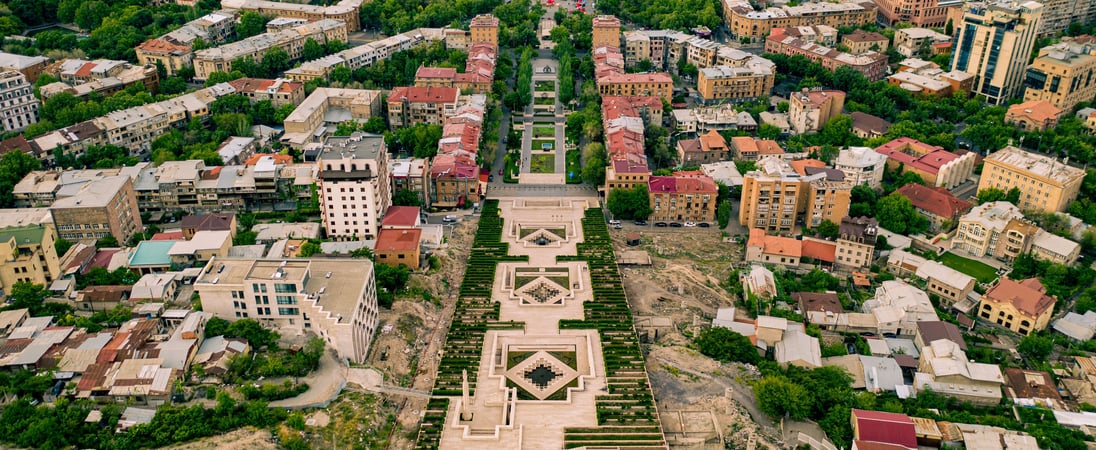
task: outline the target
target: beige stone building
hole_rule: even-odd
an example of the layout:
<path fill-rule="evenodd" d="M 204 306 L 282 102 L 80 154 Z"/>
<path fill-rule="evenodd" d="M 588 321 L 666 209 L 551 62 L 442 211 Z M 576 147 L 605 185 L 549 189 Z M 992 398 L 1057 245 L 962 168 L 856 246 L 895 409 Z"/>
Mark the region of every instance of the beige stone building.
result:
<path fill-rule="evenodd" d="M 303 19 L 310 21 L 320 21 L 326 19 L 338 20 L 347 24 L 348 31 L 356 31 L 361 28 L 359 14 L 361 6 L 365 0 L 339 0 L 330 6 L 320 6 L 297 2 L 285 2 L 261 0 L 221 0 L 221 8 L 243 11 L 250 11 L 265 15 L 279 17 Z"/>
<path fill-rule="evenodd" d="M 37 214 L 20 219 L 26 221 L 27 225 L 7 226 L 0 228 L 0 288 L 6 294 L 10 295 L 12 286 L 20 281 L 43 285 L 47 287 L 58 278 L 60 271 L 59 259 L 54 246 L 57 234 L 52 223 L 45 219 L 49 216 L 40 217 L 41 220 L 34 220 L 34 216 L 41 216 L 43 210 L 39 209 Z"/>
<path fill-rule="evenodd" d="M 732 38 L 739 39 L 748 38 L 756 42 L 769 34 L 772 28 L 801 26 L 824 25 L 836 28 L 848 26 L 852 27 L 875 22 L 877 14 L 877 9 L 874 3 L 864 1 L 820 2 L 803 3 L 796 6 L 773 6 L 757 11 L 747 0 L 722 0 L 724 12 L 723 16 Z"/>
<path fill-rule="evenodd" d="M 1013 146 L 1008 146 L 986 157 L 978 187 L 978 192 L 991 187 L 1007 191 L 1014 187 L 1019 188 L 1021 195 L 1019 207 L 1023 210 L 1032 210 L 1044 212 L 1063 212 L 1076 197 L 1085 174 L 1084 170 L 1067 165 L 1053 158 L 1025 151 Z"/>
<path fill-rule="evenodd" d="M 841 43 L 848 48 L 848 52 L 854 55 L 858 55 L 872 51 L 880 53 L 884 53 L 888 48 L 889 40 L 887 37 L 875 32 L 868 32 L 861 30 L 855 30 L 855 31 L 842 37 Z"/>
<path fill-rule="evenodd" d="M 1013 204 L 998 201 L 985 203 L 977 206 L 959 218 L 958 230 L 952 242 L 952 249 L 962 251 L 975 256 L 993 256 L 999 254 L 1017 255 L 1025 251 L 1028 245 L 1029 233 L 1034 231 L 1022 226 L 1023 213 Z"/>
<path fill-rule="evenodd" d="M 976 281 L 973 277 L 969 276 L 935 261 L 926 261 L 916 269 L 915 275 L 925 281 L 926 291 L 939 297 L 943 305 L 950 305 L 963 300 L 973 291 Z"/>
<path fill-rule="evenodd" d="M 273 48 L 280 48 L 288 54 L 290 62 L 300 59 L 304 44 L 310 38 L 321 44 L 335 40 L 347 43 L 347 23 L 338 20 L 324 19 L 291 28 L 271 31 L 236 42 L 195 52 L 193 59 L 196 80 L 206 80 L 212 72 L 232 72 L 232 61 L 243 58 L 250 58 L 260 64 L 266 52 Z"/>
<path fill-rule="evenodd" d="M 458 89 L 450 87 L 420 87 L 413 86 L 394 88 L 387 97 L 388 113 L 388 120 L 390 128 L 409 127 L 418 124 L 433 124 L 440 125 L 457 110 L 460 94 Z"/>
<path fill-rule="evenodd" d="M 837 266 L 850 270 L 858 270 L 865 269 L 871 266 L 874 260 L 874 249 L 879 230 L 878 223 L 875 219 L 868 217 L 843 217 L 840 222 L 835 261 Z"/>
<path fill-rule="evenodd" d="M 1004 117 L 1004 122 L 1015 126 L 1022 131 L 1040 131 L 1056 127 L 1059 119 L 1063 111 L 1044 100 L 1033 100 L 1015 104 L 1009 107 Z"/>
<path fill-rule="evenodd" d="M 843 108 L 846 94 L 842 91 L 832 90 L 805 90 L 791 95 L 789 101 L 789 121 L 795 134 L 801 134 L 819 131 L 829 120 L 840 114 Z"/>
<path fill-rule="evenodd" d="M 797 55 L 820 64 L 825 68 L 834 71 L 841 67 L 848 67 L 859 72 L 871 81 L 879 80 L 887 74 L 887 56 L 883 53 L 867 49 L 860 53 L 848 53 L 804 40 L 799 36 L 799 28 L 774 28 L 765 40 L 765 51 L 769 53 L 775 53 L 793 56 Z M 864 46 L 858 44 L 858 49 Z"/>
<path fill-rule="evenodd" d="M 269 100 L 276 109 L 288 104 L 296 106 L 301 104 L 305 99 L 305 91 L 303 83 L 282 78 L 274 79 L 239 78 L 228 83 L 236 90 L 236 94 L 247 96 L 252 103 Z"/>
<path fill-rule="evenodd" d="M 1018 282 L 1007 278 L 1001 278 L 999 282 L 983 295 L 978 310 L 978 317 L 1009 329 L 1022 335 L 1028 335 L 1030 332 L 1044 330 L 1049 323 L 1057 299 L 1045 294 L 1046 289 L 1037 278 L 1030 278 Z"/>
<path fill-rule="evenodd" d="M 378 90 L 344 89 L 319 87 L 301 103 L 297 107 L 284 121 L 285 132 L 281 138 L 282 142 L 294 147 L 298 147 L 321 140 L 324 136 L 316 136 L 316 132 L 323 126 L 328 126 L 332 132 L 340 120 L 352 120 L 363 123 L 372 117 L 382 114 L 382 92 Z M 333 122 L 328 122 L 328 118 L 334 118 Z"/>
<path fill-rule="evenodd" d="M 328 236 L 343 240 L 374 239 L 379 228 L 381 216 L 391 203 L 387 149 L 382 136 L 357 132 L 348 137 L 333 137 L 328 139 L 317 158 L 319 169 L 318 191 L 324 227 Z"/>
<path fill-rule="evenodd" d="M 94 241 L 109 235 L 114 237 L 119 243 L 125 243 L 143 228 L 132 179 L 127 176 L 117 175 L 87 181 L 81 185 L 66 186 L 66 192 L 60 193 L 50 208 L 59 237 L 71 241 Z"/>
<path fill-rule="evenodd" d="M 208 44 L 219 44 L 232 38 L 235 33 L 235 26 L 237 15 L 236 11 L 222 10 L 201 17 L 189 22 L 181 27 L 156 38 L 148 40 L 137 46 L 135 52 L 139 64 L 155 66 L 157 62 L 163 65 L 167 75 L 174 75 L 178 70 L 192 65 L 193 55 L 192 46 L 195 41 L 200 39 Z"/>
<path fill-rule="evenodd" d="M 620 96 L 624 97 L 641 96 L 656 96 L 666 101 L 672 100 L 673 80 L 669 74 L 659 72 L 657 73 L 637 73 L 633 74 L 619 73 L 610 74 L 596 79 L 601 96 Z"/>
<path fill-rule="evenodd" d="M 1026 89 L 1024 95 L 1024 101 L 1043 100 L 1062 110 L 1072 110 L 1078 103 L 1092 100 L 1096 95 L 1096 79 L 1092 76 L 1096 68 L 1096 37 L 1088 36 L 1066 37 L 1059 43 L 1039 49 L 1039 54 L 1028 68 L 1025 83 Z"/>
<path fill-rule="evenodd" d="M 711 222 L 715 220 L 715 216 L 717 204 L 718 188 L 712 178 L 700 172 L 676 172 L 671 176 L 651 176 L 648 180 L 648 189 L 652 214 L 649 220 L 672 222 Z"/>
<path fill-rule="evenodd" d="M 499 19 L 490 14 L 481 14 L 473 18 L 470 24 L 470 44 L 486 43 L 498 47 L 498 37 Z"/>
<path fill-rule="evenodd" d="M 1044 0 L 1040 2 L 1044 5 L 1043 16 L 1040 21 L 1038 35 L 1043 36 L 1051 36 L 1066 30 L 1070 24 L 1076 22 L 1082 24 L 1096 22 L 1096 3 L 1089 0 Z"/>
<path fill-rule="evenodd" d="M 677 144 L 678 156 L 678 161 L 681 166 L 690 166 L 727 160 L 729 155 L 729 147 L 725 139 L 715 129 L 710 131 L 696 139 L 687 139 L 679 140 Z"/>
<path fill-rule="evenodd" d="M 592 40 L 591 44 L 592 48 L 603 47 L 621 47 L 621 36 L 620 32 L 621 24 L 620 20 L 614 16 L 608 15 L 601 15 L 593 18 L 592 27 Z"/>
<path fill-rule="evenodd" d="M 373 263 L 367 260 L 356 260 L 350 265 L 346 259 L 312 259 L 270 260 L 213 258 L 194 283 L 194 291 L 200 297 L 203 311 L 229 321 L 250 318 L 277 330 L 284 336 L 316 335 L 337 352 L 339 357 L 358 363 L 364 363 L 377 327 L 378 309 Z"/>
<path fill-rule="evenodd" d="M 1043 10 L 1042 3 L 1018 0 L 998 0 L 991 2 L 971 2 L 964 5 L 963 20 L 954 25 L 956 36 L 951 69 L 965 72 L 974 76 L 973 93 L 985 96 L 990 105 L 1005 105 L 1011 98 L 1021 97 L 1025 72 L 1035 41 Z M 995 36 L 991 40 L 986 36 Z"/>
<path fill-rule="evenodd" d="M 716 66 L 699 69 L 697 84 L 697 89 L 703 102 L 708 103 L 730 100 L 742 100 L 767 97 L 772 89 L 775 78 L 775 72 L 768 68 L 746 67 Z"/>
<path fill-rule="evenodd" d="M 959 7 L 961 3 L 949 0 L 874 0 L 879 9 L 879 20 L 891 26 L 899 22 L 908 22 L 917 27 L 927 27 L 944 28 L 947 23 L 948 10 Z"/>

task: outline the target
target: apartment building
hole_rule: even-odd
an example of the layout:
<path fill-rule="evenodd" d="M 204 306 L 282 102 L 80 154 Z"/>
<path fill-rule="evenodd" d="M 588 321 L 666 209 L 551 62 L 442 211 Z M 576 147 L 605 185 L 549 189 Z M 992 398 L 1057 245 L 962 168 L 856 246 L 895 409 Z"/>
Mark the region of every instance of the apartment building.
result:
<path fill-rule="evenodd" d="M 978 317 L 995 323 L 1022 335 L 1027 335 L 1032 332 L 1045 329 L 1049 322 L 1057 299 L 1046 294 L 1046 289 L 1037 278 L 1032 278 L 1016 281 L 1003 277 L 982 296 L 978 309 Z"/>
<path fill-rule="evenodd" d="M 887 78 L 888 84 L 900 87 L 912 93 L 933 96 L 940 98 L 947 97 L 959 92 L 969 93 L 973 87 L 974 76 L 965 72 L 955 70 L 947 72 L 943 71 L 934 63 L 914 58 L 910 58 L 899 63 L 899 71 Z"/>
<path fill-rule="evenodd" d="M 836 28 L 843 27 L 853 27 L 876 22 L 877 8 L 872 2 L 846 1 L 832 3 L 826 2 L 816 2 L 804 3 L 794 6 L 772 6 L 757 11 L 747 0 L 722 0 L 725 21 L 731 37 L 737 39 L 748 38 L 753 41 L 759 41 L 769 34 L 773 28 L 824 25 Z"/>
<path fill-rule="evenodd" d="M 470 44 L 474 45 L 481 43 L 489 44 L 497 48 L 498 46 L 498 39 L 499 19 L 490 14 L 481 14 L 474 17 L 471 21 L 469 26 L 470 38 Z"/>
<path fill-rule="evenodd" d="M 817 63 L 834 72 L 838 67 L 849 67 L 863 74 L 868 80 L 873 81 L 881 79 L 886 75 L 888 59 L 885 54 L 871 50 L 864 50 L 860 53 L 848 53 L 803 40 L 798 38 L 798 28 L 773 28 L 770 33 L 765 39 L 765 51 L 792 56 L 799 55 Z M 861 50 L 864 45 L 870 44 L 868 48 L 878 47 L 878 41 L 867 40 L 857 44 L 857 48 Z"/>
<path fill-rule="evenodd" d="M 377 263 L 386 264 L 397 267 L 401 265 L 416 271 L 420 268 L 420 241 L 423 229 L 417 228 L 409 229 L 383 229 L 379 230 L 374 251 L 374 256 Z"/>
<path fill-rule="evenodd" d="M 229 82 L 238 95 L 246 96 L 253 103 L 269 100 L 276 109 L 288 104 L 296 106 L 301 104 L 305 99 L 305 91 L 303 83 L 282 78 L 272 79 L 240 78 Z"/>
<path fill-rule="evenodd" d="M 330 6 L 321 6 L 308 4 L 258 0 L 222 0 L 221 4 L 222 8 L 243 11 L 251 11 L 263 15 L 279 17 L 303 19 L 313 22 L 325 20 L 337 20 L 345 23 L 348 31 L 356 31 L 361 28 L 359 17 L 360 8 L 364 0 L 340 0 Z"/>
<path fill-rule="evenodd" d="M 985 203 L 977 206 L 959 218 L 958 232 L 952 242 L 952 249 L 962 251 L 975 256 L 993 256 L 1007 261 L 1029 250 L 1031 239 L 1039 228 L 1025 220 L 1020 209 L 1008 202 L 999 201 Z"/>
<path fill-rule="evenodd" d="M 454 68 L 430 67 L 420 67 L 416 72 L 414 86 L 426 88 L 457 88 L 461 93 L 481 94 L 485 95 L 490 93 L 491 85 L 493 81 L 498 48 L 485 42 L 472 45 L 466 63 L 465 71 L 458 73 Z"/>
<path fill-rule="evenodd" d="M 874 261 L 874 250 L 878 235 L 879 228 L 878 223 L 874 218 L 866 217 L 851 218 L 847 216 L 841 219 L 839 227 L 839 236 L 837 240 L 835 264 L 840 267 L 850 270 L 859 270 L 869 268 Z"/>
<path fill-rule="evenodd" d="M 150 65 L 154 66 L 158 63 L 162 64 L 165 69 L 167 75 L 174 75 L 178 70 L 192 65 L 193 56 L 192 47 L 195 40 L 200 39 L 209 44 L 218 44 L 226 41 L 234 37 L 237 12 L 230 10 L 221 10 L 204 16 L 189 22 L 181 27 L 157 38 L 148 40 L 134 48 L 139 65 Z"/>
<path fill-rule="evenodd" d="M 845 35 L 841 38 L 841 44 L 848 48 L 848 52 L 854 55 L 858 55 L 866 53 L 870 51 L 874 52 L 883 53 L 888 49 L 889 39 L 884 35 L 874 32 L 869 32 L 858 29 L 849 34 Z"/>
<path fill-rule="evenodd" d="M 39 75 L 46 70 L 50 58 L 39 56 L 27 56 L 3 52 L 0 52 L 0 69 L 17 71 L 23 74 L 26 79 L 31 83 L 36 82 Z"/>
<path fill-rule="evenodd" d="M 820 131 L 826 122 L 840 114 L 843 108 L 846 94 L 842 91 L 832 90 L 804 90 L 789 96 L 789 118 L 793 131 L 797 134 L 802 134 Z"/>
<path fill-rule="evenodd" d="M 315 60 L 303 62 L 297 67 L 285 71 L 285 76 L 290 79 L 301 82 L 305 82 L 320 78 L 327 78 L 336 67 L 345 67 L 353 71 L 390 58 L 392 54 L 428 44 L 432 42 L 443 41 L 447 34 L 448 29 L 436 28 L 419 28 L 372 42 L 347 49 Z"/>
<path fill-rule="evenodd" d="M 697 89 L 701 97 L 701 101 L 706 104 L 730 100 L 735 101 L 767 97 L 772 89 L 775 78 L 775 72 L 768 68 L 761 68 L 721 66 L 715 66 L 700 69 L 698 74 Z"/>
<path fill-rule="evenodd" d="M 602 115 L 608 163 L 606 167 L 606 180 L 603 189 L 606 198 L 612 190 L 619 188 L 631 188 L 639 184 L 647 184 L 651 174 L 645 154 L 644 121 L 638 108 L 626 98 L 618 97 L 603 97 L 602 108 Z"/>
<path fill-rule="evenodd" d="M 350 265 L 346 259 L 324 259 L 320 258 L 283 260 L 215 258 L 207 263 L 201 274 L 194 282 L 194 290 L 201 299 L 203 311 L 230 322 L 248 317 L 277 330 L 284 336 L 296 336 L 311 333 L 319 337 L 342 358 L 358 363 L 364 363 L 377 327 L 378 309 L 373 263 L 367 260 L 356 260 Z"/>
<path fill-rule="evenodd" d="M 1045 0 L 1040 2 L 1044 5 L 1043 14 L 1039 24 L 1038 36 L 1052 36 L 1067 29 L 1071 23 L 1077 22 L 1083 24 L 1096 22 L 1096 4 L 1086 0 Z"/>
<path fill-rule="evenodd" d="M 704 106 L 691 109 L 676 109 L 672 111 L 671 124 L 677 133 L 693 135 L 698 133 L 702 134 L 712 130 L 720 131 L 729 130 L 756 131 L 758 125 L 749 112 L 737 110 L 733 104 L 721 104 L 710 106 Z"/>
<path fill-rule="evenodd" d="M 887 158 L 886 162 L 888 169 L 895 170 L 900 168 L 905 171 L 910 171 L 918 174 L 927 185 L 951 189 L 968 180 L 972 175 L 977 163 L 975 154 L 971 152 L 960 155 L 946 151 L 942 147 L 929 145 L 908 137 L 901 137 L 893 140 L 874 149 L 876 153 L 883 155 Z"/>
<path fill-rule="evenodd" d="M 879 20 L 889 26 L 893 26 L 899 22 L 908 22 L 917 27 L 925 27 L 944 28 L 947 23 L 949 10 L 961 7 L 963 1 L 951 0 L 876 0 L 879 13 Z"/>
<path fill-rule="evenodd" d="M 711 222 L 715 220 L 715 214 L 717 205 L 718 187 L 712 178 L 698 171 L 692 172 L 676 172 L 671 176 L 651 176 L 648 181 L 648 189 L 652 214 L 649 220 L 671 222 Z"/>
<path fill-rule="evenodd" d="M 316 160 L 319 167 L 318 192 L 320 197 L 320 207 L 327 235 L 341 240 L 374 239 L 377 235 L 381 216 L 391 203 L 388 161 L 388 153 L 382 136 L 357 132 L 348 137 L 329 137 Z"/>
<path fill-rule="evenodd" d="M 952 37 L 928 28 L 905 28 L 895 30 L 893 45 L 897 52 L 907 57 L 914 57 L 921 53 L 922 49 L 928 49 L 931 54 L 936 54 L 933 45 L 935 44 L 950 43 Z"/>
<path fill-rule="evenodd" d="M 429 189 L 430 203 L 438 207 L 448 208 L 464 206 L 468 202 L 478 201 L 480 194 L 480 171 L 477 163 L 479 142 L 481 138 L 484 115 L 486 110 L 486 99 L 482 96 L 471 96 L 469 104 L 462 107 L 445 120 L 439 141 L 437 155 L 431 163 L 429 174 L 432 185 Z"/>
<path fill-rule="evenodd" d="M 391 167 L 390 179 L 392 183 L 391 192 L 393 197 L 404 189 L 415 193 L 424 208 L 430 208 L 430 160 L 422 158 L 391 159 L 390 169 Z"/>
<path fill-rule="evenodd" d="M 621 47 L 621 33 L 620 35 L 621 22 L 617 17 L 609 15 L 600 15 L 593 18 L 592 23 L 592 39 L 591 48 L 604 47 Z"/>
<path fill-rule="evenodd" d="M 1096 80 L 1093 80 L 1093 73 L 1096 69 L 1096 36 L 1079 36 L 1077 37 L 1064 37 L 1061 42 L 1040 49 L 1039 54 L 1028 68 L 1024 84 L 1026 88 L 1024 95 L 1024 101 L 1043 100 L 1062 110 L 1072 110 L 1078 103 L 1091 100 L 1096 96 Z"/>
<path fill-rule="evenodd" d="M 641 61 L 649 61 L 655 70 L 665 70 L 677 73 L 677 62 L 684 58 L 686 62 L 700 68 L 723 66 L 752 69 L 760 76 L 767 72 L 775 72 L 775 63 L 759 56 L 707 39 L 674 30 L 633 30 L 624 33 L 624 65 L 629 68 L 634 67 Z M 836 30 L 832 30 L 833 38 L 836 39 Z"/>
<path fill-rule="evenodd" d="M 601 96 L 656 96 L 666 101 L 672 100 L 673 81 L 670 75 L 666 73 L 636 73 L 632 74 L 620 73 L 613 73 L 605 76 L 598 76 L 597 81 L 598 88 Z"/>
<path fill-rule="evenodd" d="M 962 22 L 955 24 L 956 36 L 951 68 L 974 75 L 973 93 L 984 95 L 990 105 L 1005 105 L 1011 98 L 1021 97 L 1025 71 L 1033 48 L 1043 11 L 1043 4 L 1031 1 L 1011 0 L 997 0 L 990 2 L 969 2 L 964 5 Z"/>
<path fill-rule="evenodd" d="M 855 185 L 865 184 L 874 189 L 878 190 L 882 188 L 883 171 L 887 161 L 887 157 L 867 147 L 849 147 L 840 151 L 834 164 L 835 168 L 842 171 L 845 175 L 845 180 Z"/>
<path fill-rule="evenodd" d="M 1025 151 L 1013 146 L 1008 146 L 986 157 L 978 187 L 979 191 L 992 187 L 1007 191 L 1014 187 L 1019 188 L 1021 195 L 1019 207 L 1024 210 L 1032 210 L 1044 212 L 1063 212 L 1076 197 L 1085 174 L 1084 170 L 1070 166 L 1053 158 Z"/>
<path fill-rule="evenodd" d="M 295 148 L 299 148 L 309 144 L 321 142 L 328 133 L 316 134 L 325 125 L 332 133 L 340 121 L 351 120 L 364 123 L 370 118 L 382 114 L 382 90 L 368 90 L 318 87 L 303 101 L 294 110 L 284 121 L 284 133 L 281 138 L 282 142 Z"/>
<path fill-rule="evenodd" d="M 780 156 L 784 154 L 783 150 L 775 140 L 758 139 L 747 136 L 736 136 L 731 138 L 731 146 L 735 160 L 746 160 L 750 161 L 757 160 L 766 156 Z"/>
<path fill-rule="evenodd" d="M 389 127 L 393 129 L 413 126 L 417 124 L 432 124 L 439 125 L 443 123 L 447 117 L 454 114 L 457 108 L 461 93 L 455 88 L 437 87 L 413 87 L 399 87 L 392 89 L 387 98 Z"/>
<path fill-rule="evenodd" d="M 848 213 L 852 185 L 824 171 L 805 176 L 796 172 L 787 161 L 777 156 L 766 156 L 756 162 L 757 169 L 744 174 L 739 219 L 741 225 L 780 233 L 793 232 L 799 220 L 815 227 L 824 220 L 838 221 Z"/>
<path fill-rule="evenodd" d="M 232 72 L 232 61 L 244 58 L 250 58 L 259 64 L 266 52 L 275 47 L 280 48 L 288 54 L 290 62 L 299 59 L 305 42 L 310 38 L 322 44 L 334 40 L 347 42 L 347 23 L 338 20 L 324 19 L 316 22 L 307 23 L 293 28 L 271 31 L 239 41 L 217 47 L 200 50 L 194 53 L 193 62 L 196 80 L 206 80 L 211 72 Z"/>
<path fill-rule="evenodd" d="M 57 193 L 57 199 L 49 206 L 59 237 L 71 241 L 94 241 L 109 235 L 114 237 L 119 243 L 125 243 L 137 233 L 142 231 L 143 227 L 132 179 L 126 176 L 118 175 L 93 179 L 69 185 Z"/>
<path fill-rule="evenodd" d="M 93 61 L 78 59 L 67 59 L 55 66 L 58 70 L 54 73 L 60 81 L 41 86 L 38 91 L 44 99 L 62 92 L 69 93 L 77 97 L 83 97 L 93 93 L 109 96 L 136 84 L 142 85 L 146 91 L 153 93 L 157 92 L 159 85 L 158 71 L 154 65 L 135 66 L 125 61 L 107 60 L 102 59 Z"/>
<path fill-rule="evenodd" d="M 57 234 L 47 209 L 25 210 L 5 210 L 0 215 L 1 226 L 0 231 L 0 289 L 5 294 L 10 295 L 12 286 L 17 283 L 24 282 L 49 286 L 60 274 L 59 258 L 55 250 L 54 244 L 57 238 Z M 22 214 L 28 215 L 15 217 Z"/>
<path fill-rule="evenodd" d="M 680 166 L 689 166 L 727 160 L 729 155 L 729 148 L 725 139 L 716 130 L 712 130 L 696 139 L 685 139 L 677 141 L 678 161 Z"/>
<path fill-rule="evenodd" d="M 0 130 L 6 133 L 22 131 L 30 125 L 38 121 L 38 112 L 41 102 L 35 97 L 32 86 L 28 83 L 26 78 L 21 72 L 13 70 L 2 70 L 0 74 L 0 97 L 6 100 L 0 104 Z"/>

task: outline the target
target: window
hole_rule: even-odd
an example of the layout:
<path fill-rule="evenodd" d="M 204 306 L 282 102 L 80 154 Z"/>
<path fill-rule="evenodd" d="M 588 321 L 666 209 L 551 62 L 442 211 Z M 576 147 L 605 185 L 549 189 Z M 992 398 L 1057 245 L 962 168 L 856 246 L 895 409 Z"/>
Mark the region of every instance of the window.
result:
<path fill-rule="evenodd" d="M 292 283 L 280 283 L 275 285 L 275 293 L 296 293 L 297 289 L 296 285 Z"/>
<path fill-rule="evenodd" d="M 280 305 L 293 305 L 297 304 L 297 300 L 295 296 L 286 296 L 280 295 L 276 297 L 276 303 Z"/>
<path fill-rule="evenodd" d="M 297 308 L 279 307 L 278 310 L 279 315 L 298 315 L 299 313 L 299 309 Z"/>

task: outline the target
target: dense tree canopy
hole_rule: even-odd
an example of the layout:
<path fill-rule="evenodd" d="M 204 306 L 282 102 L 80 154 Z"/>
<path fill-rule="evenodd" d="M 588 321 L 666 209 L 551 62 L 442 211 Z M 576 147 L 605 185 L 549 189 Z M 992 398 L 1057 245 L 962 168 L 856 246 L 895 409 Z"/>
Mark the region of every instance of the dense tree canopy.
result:
<path fill-rule="evenodd" d="M 614 218 L 623 220 L 642 219 L 648 218 L 652 212 L 650 205 L 649 195 L 646 184 L 638 184 L 630 188 L 618 188 L 610 191 L 607 202 L 607 207 Z"/>

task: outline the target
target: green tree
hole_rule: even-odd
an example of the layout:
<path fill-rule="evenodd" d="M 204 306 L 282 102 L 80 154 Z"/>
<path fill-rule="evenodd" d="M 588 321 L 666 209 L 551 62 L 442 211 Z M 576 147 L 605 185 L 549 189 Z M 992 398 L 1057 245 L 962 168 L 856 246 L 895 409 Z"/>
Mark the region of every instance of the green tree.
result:
<path fill-rule="evenodd" d="M 801 420 L 807 417 L 811 409 L 812 399 L 809 391 L 803 386 L 795 383 L 782 376 L 766 376 L 755 383 L 753 388 L 760 410 L 774 418 L 778 418 L 786 416 L 794 420 Z"/>
<path fill-rule="evenodd" d="M 823 237 L 832 238 L 836 239 L 839 234 L 839 225 L 827 219 L 828 220 L 823 220 L 815 230 L 816 234 Z"/>
<path fill-rule="evenodd" d="M 720 229 L 726 228 L 730 222 L 731 216 L 731 204 L 727 201 L 723 201 L 718 205 L 716 213 L 717 223 Z"/>
<path fill-rule="evenodd" d="M 422 202 L 417 193 L 408 189 L 400 189 L 393 197 L 392 204 L 396 206 L 422 206 Z"/>
<path fill-rule="evenodd" d="M 978 191 L 977 196 L 976 196 L 978 204 L 982 204 L 990 202 L 1001 201 L 1005 200 L 1006 196 L 1006 192 L 998 188 L 990 187 Z"/>
<path fill-rule="evenodd" d="M 626 220 L 637 219 L 646 219 L 652 212 L 649 201 L 649 194 L 647 190 L 647 186 L 643 184 L 638 184 L 631 188 L 619 188 L 611 190 L 607 201 L 607 207 L 614 218 Z"/>
<path fill-rule="evenodd" d="M 15 185 L 30 172 L 41 168 L 41 164 L 39 160 L 28 154 L 20 151 L 13 151 L 5 154 L 0 158 L 0 207 L 9 208 L 14 204 L 13 190 Z"/>
<path fill-rule="evenodd" d="M 325 50 L 324 46 L 320 44 L 312 38 L 307 38 L 301 50 L 301 59 L 305 61 L 310 61 L 321 58 L 325 55 Z"/>
<path fill-rule="evenodd" d="M 236 34 L 238 39 L 243 39 L 263 33 L 268 19 L 263 16 L 253 12 L 245 11 L 240 16 L 239 22 L 235 27 Z"/>
<path fill-rule="evenodd" d="M 291 67 L 289 54 L 283 49 L 275 46 L 269 49 L 264 53 L 260 66 L 264 74 L 268 77 L 272 77 L 281 72 Z"/>
<path fill-rule="evenodd" d="M 876 206 L 876 218 L 883 228 L 898 234 L 913 234 L 920 233 L 928 229 L 928 220 L 917 212 L 909 199 L 897 193 L 894 193 L 880 199 Z"/>
<path fill-rule="evenodd" d="M 313 255 L 317 254 L 322 253 L 321 245 L 317 242 L 309 241 L 302 244 L 299 252 L 299 256 L 303 258 L 307 258 Z"/>
<path fill-rule="evenodd" d="M 1033 361 L 1045 361 L 1052 351 L 1054 346 L 1053 339 L 1035 334 L 1031 334 L 1023 337 L 1017 346 L 1017 350 L 1023 355 Z"/>
<path fill-rule="evenodd" d="M 751 364 L 757 364 L 760 359 L 757 349 L 748 338 L 727 328 L 719 327 L 710 327 L 702 330 L 694 339 L 694 343 L 699 351 L 703 354 L 723 362 L 739 362 Z"/>
<path fill-rule="evenodd" d="M 781 134 L 781 129 L 774 125 L 767 123 L 762 123 L 758 129 L 758 138 L 763 139 L 775 140 L 779 138 Z M 788 102 L 781 102 L 785 104 Z"/>
<path fill-rule="evenodd" d="M 410 277 L 410 271 L 407 266 L 402 265 L 398 266 L 394 266 L 386 264 L 375 264 L 374 266 L 378 300 L 378 305 L 388 308 L 392 306 L 396 294 L 404 289 Z"/>

